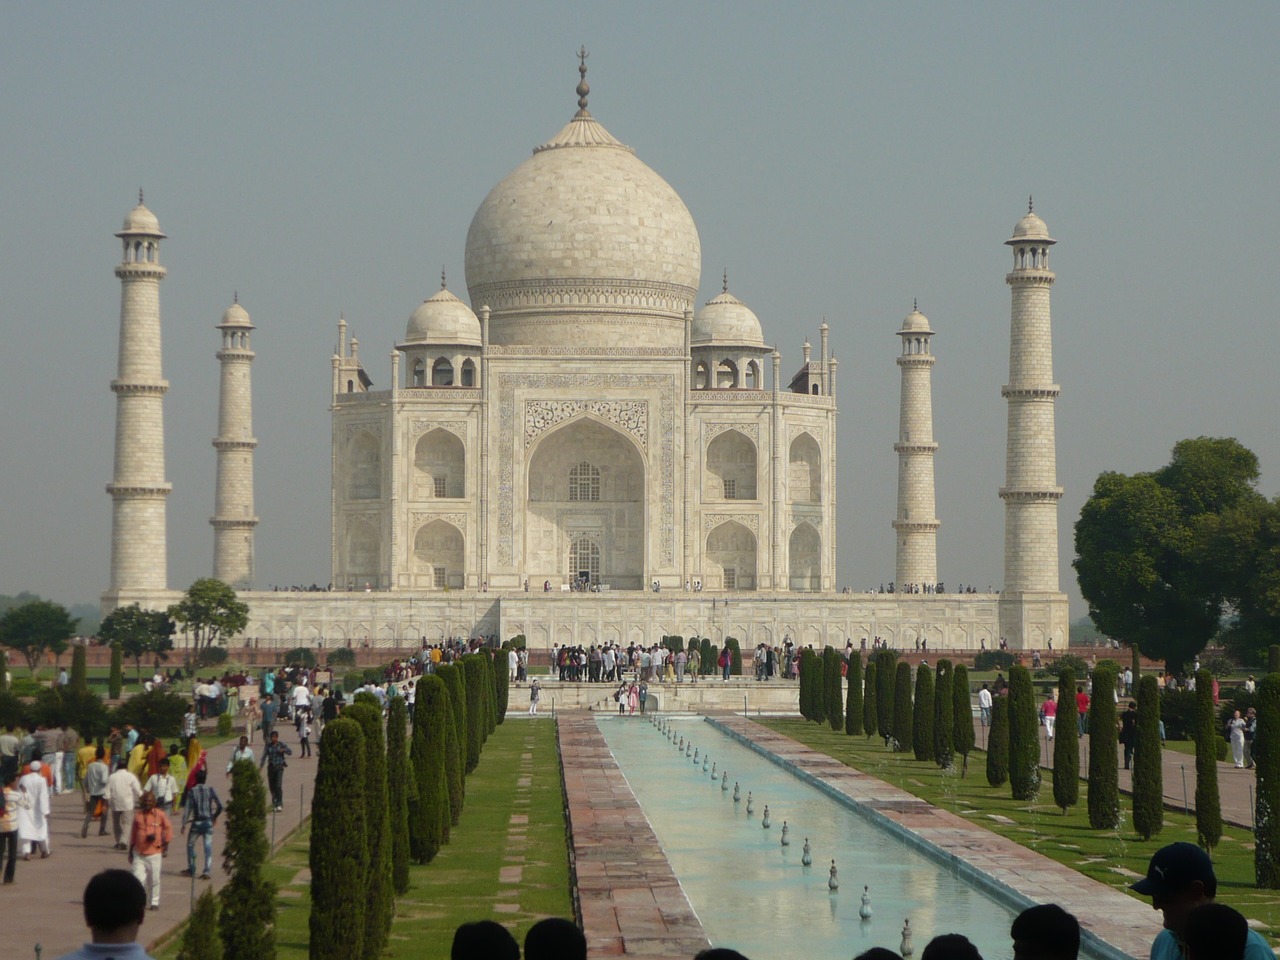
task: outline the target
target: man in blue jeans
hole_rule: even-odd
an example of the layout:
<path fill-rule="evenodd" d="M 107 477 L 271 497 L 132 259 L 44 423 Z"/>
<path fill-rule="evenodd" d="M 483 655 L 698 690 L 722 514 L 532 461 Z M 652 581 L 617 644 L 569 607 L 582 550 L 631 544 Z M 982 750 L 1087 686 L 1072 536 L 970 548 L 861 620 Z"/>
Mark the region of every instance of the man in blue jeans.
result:
<path fill-rule="evenodd" d="M 183 803 L 184 810 L 181 831 L 185 833 L 189 823 L 191 828 L 187 838 L 187 868 L 181 871 L 182 876 L 191 877 L 195 872 L 195 844 L 197 835 L 203 838 L 204 854 L 204 872 L 200 875 L 201 879 L 210 880 L 213 860 L 213 830 L 217 819 L 224 809 L 215 791 L 206 784 L 207 770 L 201 767 L 195 774 L 195 785 L 186 793 Z"/>

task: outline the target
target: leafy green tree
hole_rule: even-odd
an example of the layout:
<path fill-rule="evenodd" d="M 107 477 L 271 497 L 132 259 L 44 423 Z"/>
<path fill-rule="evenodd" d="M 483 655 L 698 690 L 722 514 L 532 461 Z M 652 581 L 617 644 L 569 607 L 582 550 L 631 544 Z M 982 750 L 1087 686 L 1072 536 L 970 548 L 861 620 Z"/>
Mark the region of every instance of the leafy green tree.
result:
<path fill-rule="evenodd" d="M 121 703 L 113 712 L 113 720 L 118 724 L 131 723 L 137 728 L 149 730 L 158 736 L 166 737 L 180 735 L 182 719 L 191 703 L 189 699 L 160 687 L 147 692 L 138 693 Z"/>
<path fill-rule="evenodd" d="M 991 722 L 987 742 L 986 775 L 989 784 L 994 787 L 1002 786 L 1009 778 L 1009 698 L 1004 695 L 993 697 L 991 712 Z"/>
<path fill-rule="evenodd" d="M 1009 671 L 1009 776 L 1012 795 L 1015 800 L 1034 800 L 1038 795 L 1040 786 L 1038 710 L 1031 677 L 1025 666 L 1015 664 Z"/>
<path fill-rule="evenodd" d="M 1158 834 L 1163 826 L 1163 798 L 1162 753 L 1159 731 L 1160 715 L 1160 698 L 1157 677 L 1148 675 L 1138 682 L 1136 742 L 1133 759 L 1133 779 L 1132 796 L 1134 828 L 1145 841 Z"/>
<path fill-rule="evenodd" d="M 355 720 L 341 716 L 325 725 L 320 741 L 312 807 L 309 856 L 311 875 L 311 910 L 309 926 L 309 960 L 362 960 L 364 944 L 366 898 L 353 892 L 365 890 L 369 861 L 365 799 L 365 752 L 361 727 Z M 250 957 L 254 954 L 233 954 L 237 957 Z"/>
<path fill-rule="evenodd" d="M 1280 644 L 1272 644 L 1268 649 L 1268 673 L 1271 674 L 1280 672 Z"/>
<path fill-rule="evenodd" d="M 386 735 L 387 757 L 387 790 L 393 890 L 398 894 L 404 894 L 409 889 L 409 833 L 408 804 L 410 772 L 407 745 L 407 705 L 404 697 L 396 697 L 389 702 Z"/>
<path fill-rule="evenodd" d="M 833 731 L 840 731 L 844 725 L 844 706 L 842 692 L 841 654 L 833 646 L 826 646 L 823 652 L 823 669 L 824 717 Z"/>
<path fill-rule="evenodd" d="M 1117 719 L 1114 696 L 1116 673 L 1113 666 L 1104 662 L 1099 664 L 1093 674 L 1093 694 L 1090 701 L 1089 716 L 1089 787 L 1087 801 L 1089 823 L 1093 828 L 1111 830 L 1118 826 L 1120 813 L 1119 798 L 1117 749 L 1118 741 Z"/>
<path fill-rule="evenodd" d="M 897 655 L 894 651 L 882 648 L 875 653 L 877 683 L 876 696 L 877 718 L 877 730 L 888 745 L 894 732 L 894 719 L 896 715 L 894 697 L 896 685 L 896 667 Z M 902 748 L 910 748 L 909 740 Z"/>
<path fill-rule="evenodd" d="M 876 727 L 878 706 L 877 701 L 877 664 L 874 658 L 869 658 L 866 664 L 864 675 L 863 706 L 863 729 L 868 739 L 877 733 Z"/>
<path fill-rule="evenodd" d="M 851 652 L 848 666 L 844 726 L 845 733 L 850 736 L 862 734 L 863 730 L 863 693 L 862 658 L 857 650 Z"/>
<path fill-rule="evenodd" d="M 450 805 L 446 763 L 448 731 L 445 726 L 449 719 L 447 690 L 438 676 L 428 675 L 419 679 L 416 693 L 412 743 L 410 756 L 416 785 L 417 797 L 410 809 L 410 839 L 411 855 L 416 862 L 424 864 L 433 860 L 445 840 L 450 820 Z M 477 703 L 476 723 L 469 722 L 469 731 L 478 738 L 479 714 L 478 678 L 473 692 Z"/>
<path fill-rule="evenodd" d="M 1280 673 L 1272 672 L 1261 681 L 1258 689 L 1257 726 L 1253 755 L 1257 768 L 1255 868 L 1257 886 L 1264 889 L 1280 889 L 1280 747 L 1280 678 Z"/>
<path fill-rule="evenodd" d="M 194 908 L 183 930 L 177 960 L 223 960 L 222 940 L 218 937 L 211 935 L 211 931 L 217 930 L 219 917 L 218 896 L 211 888 L 207 887 L 196 901 Z"/>
<path fill-rule="evenodd" d="M 933 720 L 934 760 L 941 767 L 945 769 L 952 766 L 954 754 L 953 732 L 954 728 L 954 699 L 952 691 L 953 679 L 953 665 L 949 659 L 940 659 L 937 666 L 934 690 L 934 716 Z"/>
<path fill-rule="evenodd" d="M 263 870 L 270 853 L 266 832 L 266 797 L 261 777 L 253 761 L 241 760 L 233 766 L 231 791 L 226 807 L 226 832 L 224 844 L 224 868 L 230 877 L 219 893 L 221 904 L 218 929 L 224 955 L 231 958 L 250 957 L 272 960 L 276 955 L 275 924 L 276 915 L 275 886 L 265 878 Z"/>
<path fill-rule="evenodd" d="M 1139 646 L 1149 656 L 1164 658 L 1170 670 L 1177 672 L 1217 633 L 1232 586 L 1220 552 L 1210 547 L 1214 537 L 1222 533 L 1223 514 L 1262 500 L 1255 488 L 1259 473 L 1257 457 L 1233 439 L 1202 437 L 1177 443 L 1169 464 L 1152 473 L 1133 474 L 1102 473 L 1075 527 L 1077 557 L 1074 563 L 1091 619 L 1106 634 Z"/>
<path fill-rule="evenodd" d="M 73 647 L 72 656 L 72 662 L 70 676 L 70 688 L 77 693 L 84 693 L 88 692 L 87 673 L 87 657 L 85 645 L 78 643 Z"/>
<path fill-rule="evenodd" d="M 111 654 L 108 687 L 109 698 L 116 701 L 120 698 L 123 682 L 122 672 L 123 652 L 120 643 L 112 643 L 110 647 Z"/>
<path fill-rule="evenodd" d="M 1202 669 L 1196 676 L 1197 721 L 1196 732 L 1196 777 L 1195 800 L 1198 843 L 1208 851 L 1217 845 L 1222 835 L 1222 823 L 1217 764 L 1217 745 L 1220 739 L 1213 702 L 1211 673 Z"/>
<path fill-rule="evenodd" d="M 129 606 L 116 608 L 104 618 L 99 628 L 99 637 L 103 642 L 120 644 L 123 655 L 131 657 L 135 662 L 137 680 L 141 683 L 141 662 L 144 657 L 166 660 L 169 651 L 173 649 L 172 637 L 175 631 L 175 624 L 168 614 L 162 611 L 144 610 L 136 603 Z"/>
<path fill-rule="evenodd" d="M 900 752 L 911 750 L 913 745 L 912 702 L 911 686 L 912 686 L 910 665 L 903 660 L 896 665 L 893 699 L 894 709 L 892 737 L 895 741 L 894 750 Z"/>
<path fill-rule="evenodd" d="M 1221 515 L 1206 518 L 1202 526 L 1205 536 L 1201 559 L 1220 575 L 1219 586 L 1226 597 L 1232 615 L 1218 639 L 1242 663 L 1262 663 L 1274 639 L 1280 632 L 1280 499 L 1270 501 L 1258 497 L 1246 499 Z"/>
<path fill-rule="evenodd" d="M 484 676 L 483 665 L 476 655 L 466 655 L 460 661 L 465 677 L 467 736 L 465 744 L 465 772 L 470 774 L 478 764 L 484 741 L 486 730 L 485 703 L 483 693 Z M 421 701 L 421 691 L 419 691 L 419 704 Z"/>
<path fill-rule="evenodd" d="M 1068 667 L 1059 674 L 1058 693 L 1057 735 L 1054 742 L 1053 783 L 1054 803 L 1065 813 L 1079 801 L 1079 739 L 1076 730 L 1075 673 Z"/>
<path fill-rule="evenodd" d="M 90 691 L 76 692 L 68 686 L 43 687 L 37 692 L 34 701 L 26 712 L 35 723 L 53 727 L 68 724 L 87 738 L 97 735 L 103 735 L 107 732 L 108 722 L 107 712 L 101 699 Z"/>
<path fill-rule="evenodd" d="M 181 601 L 168 609 L 167 615 L 189 635 L 193 645 L 193 652 L 196 658 L 216 644 L 224 644 L 232 637 L 242 632 L 248 624 L 249 606 L 237 599 L 236 592 L 228 584 L 213 578 L 201 578 L 192 583 Z"/>
<path fill-rule="evenodd" d="M 961 664 L 954 668 L 952 687 L 953 716 L 952 731 L 954 751 L 962 757 L 961 776 L 967 776 L 968 755 L 974 749 L 975 739 L 969 677 L 967 667 Z"/>
<path fill-rule="evenodd" d="M 385 946 L 391 925 L 394 903 L 392 869 L 391 835 L 388 796 L 387 757 L 381 710 L 378 706 L 365 703 L 354 703 L 344 710 L 343 715 L 360 723 L 365 755 L 365 790 L 366 824 L 369 857 L 364 892 L 366 899 L 363 957 L 367 960 L 377 960 Z"/>
<path fill-rule="evenodd" d="M 934 761 L 934 684 L 932 672 L 926 663 L 921 662 L 917 668 L 912 719 L 912 746 L 915 758 L 919 761 Z"/>
<path fill-rule="evenodd" d="M 22 655 L 27 663 L 33 679 L 36 675 L 40 661 L 46 653 L 52 653 L 57 657 L 66 650 L 69 641 L 76 631 L 78 622 L 62 605 L 46 600 L 32 600 L 10 608 L 0 615 L 0 644 Z"/>

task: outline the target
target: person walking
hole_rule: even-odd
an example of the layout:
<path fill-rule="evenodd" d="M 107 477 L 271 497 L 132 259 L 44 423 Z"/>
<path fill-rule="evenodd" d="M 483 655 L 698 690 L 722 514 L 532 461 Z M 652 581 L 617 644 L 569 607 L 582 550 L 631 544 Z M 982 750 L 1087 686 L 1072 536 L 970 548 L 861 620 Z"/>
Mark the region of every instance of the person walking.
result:
<path fill-rule="evenodd" d="M 311 711 L 309 707 L 299 709 L 298 713 L 299 717 L 298 730 L 300 741 L 300 758 L 308 758 L 312 757 L 310 742 L 312 731 L 312 716 Z"/>
<path fill-rule="evenodd" d="M 1119 741 L 1123 748 L 1124 769 L 1130 769 L 1135 747 L 1137 742 L 1137 724 L 1138 716 L 1136 703 L 1131 701 L 1123 714 L 1119 717 Z"/>
<path fill-rule="evenodd" d="M 1052 694 L 1046 695 L 1042 710 L 1043 720 L 1047 733 L 1047 740 L 1054 740 L 1054 731 L 1056 719 L 1057 703 Z"/>
<path fill-rule="evenodd" d="M 280 741 L 278 731 L 272 731 L 258 768 L 266 766 L 269 789 L 271 794 L 274 812 L 283 811 L 283 775 L 287 764 L 286 757 L 292 755 L 292 749 Z"/>
<path fill-rule="evenodd" d="M 157 808 L 155 795 L 145 791 L 141 798 L 141 808 L 135 811 L 130 838 L 128 859 L 135 877 L 149 889 L 150 910 L 159 910 L 161 881 L 161 863 L 172 839 L 172 825 L 166 813 Z"/>
<path fill-rule="evenodd" d="M 81 838 L 87 837 L 89 825 L 96 818 L 99 822 L 99 836 L 105 836 L 107 831 L 106 796 L 110 772 L 104 760 L 105 749 L 100 746 L 95 749 L 95 758 L 87 765 L 82 781 L 82 787 L 85 800 L 85 815 L 81 831 Z"/>
<path fill-rule="evenodd" d="M 980 710 L 980 722 L 983 727 L 989 726 L 991 721 L 992 699 L 992 694 L 988 684 L 984 682 L 978 694 L 978 702 Z"/>
<path fill-rule="evenodd" d="M 32 850 L 39 847 L 42 859 L 50 856 L 48 821 L 50 810 L 50 789 L 43 773 L 41 761 L 31 760 L 30 772 L 18 780 L 18 789 L 26 795 L 29 804 L 19 807 L 17 819 L 18 838 L 23 845 L 23 859 L 29 861 Z"/>
<path fill-rule="evenodd" d="M 171 761 L 166 757 L 159 761 L 159 768 L 157 773 L 150 776 L 143 787 L 144 793 L 151 792 L 155 799 L 156 806 L 167 813 L 177 813 L 178 789 L 176 778 L 171 775 Z"/>
<path fill-rule="evenodd" d="M 3 869 L 3 884 L 11 884 L 14 880 L 17 856 L 18 838 L 17 818 L 19 810 L 28 804 L 27 797 L 17 789 L 17 770 L 4 770 L 2 791 L 0 795 L 0 865 Z"/>
<path fill-rule="evenodd" d="M 529 695 L 530 699 L 528 711 L 529 715 L 536 715 L 540 698 L 541 689 L 539 680 L 535 679 L 530 686 Z"/>
<path fill-rule="evenodd" d="M 190 832 L 187 836 L 187 867 L 180 874 L 191 878 L 195 873 L 195 845 L 197 836 L 203 838 L 204 854 L 204 870 L 199 879 L 210 880 L 213 861 L 213 833 L 216 822 L 223 810 L 223 806 L 214 789 L 206 784 L 207 769 L 199 768 L 194 771 L 195 782 L 186 792 L 183 805 L 183 814 L 180 832 L 186 833 L 189 824 Z"/>
<path fill-rule="evenodd" d="M 64 722 L 58 731 L 59 743 L 59 755 L 60 765 L 58 771 L 58 792 L 72 792 L 76 785 L 76 758 L 81 742 L 80 734 Z"/>
<path fill-rule="evenodd" d="M 141 785 L 135 776 L 128 770 L 126 762 L 122 758 L 116 769 L 108 778 L 105 796 L 112 815 L 112 826 L 115 849 L 126 850 L 125 835 L 127 826 L 131 824 L 136 805 L 142 794 Z"/>
<path fill-rule="evenodd" d="M 245 760 L 253 764 L 256 760 L 255 754 L 249 745 L 249 738 L 246 736 L 240 736 L 238 747 L 234 749 L 226 768 L 227 774 L 231 773 L 236 763 Z"/>
<path fill-rule="evenodd" d="M 1227 723 L 1227 727 L 1235 768 L 1244 768 L 1245 746 L 1245 731 L 1247 725 L 1240 710 L 1235 710 L 1231 718 Z"/>
<path fill-rule="evenodd" d="M 277 705 L 274 695 L 268 693 L 263 699 L 260 705 L 262 719 L 261 726 L 263 733 L 264 743 L 270 740 L 277 714 Z"/>
<path fill-rule="evenodd" d="M 1249 707 L 1245 717 L 1244 740 L 1244 755 L 1246 768 L 1252 769 L 1255 765 L 1253 755 L 1253 746 L 1256 735 L 1257 721 L 1256 707 Z"/>

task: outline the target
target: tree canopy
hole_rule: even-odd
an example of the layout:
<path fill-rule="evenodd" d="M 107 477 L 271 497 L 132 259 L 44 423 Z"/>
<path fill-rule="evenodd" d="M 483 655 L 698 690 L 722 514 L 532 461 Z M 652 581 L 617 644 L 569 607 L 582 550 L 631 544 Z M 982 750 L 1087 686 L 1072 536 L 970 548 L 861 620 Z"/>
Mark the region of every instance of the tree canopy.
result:
<path fill-rule="evenodd" d="M 99 639 L 106 643 L 120 643 L 122 654 L 133 658 L 140 679 L 142 658 L 149 655 L 164 660 L 173 648 L 172 637 L 176 628 L 173 620 L 164 611 L 144 610 L 136 603 L 129 606 L 117 608 L 104 618 L 99 628 Z"/>
<path fill-rule="evenodd" d="M 26 661 L 33 678 L 43 655 L 49 651 L 58 657 L 67 649 L 69 639 L 76 634 L 78 622 L 62 605 L 46 600 L 32 600 L 7 609 L 0 617 L 0 644 L 20 653 Z"/>
<path fill-rule="evenodd" d="M 228 584 L 213 578 L 202 578 L 195 581 L 188 589 L 183 599 L 169 608 L 167 614 L 190 635 L 193 645 L 193 654 L 197 657 L 216 643 L 225 644 L 229 638 L 243 631 L 248 623 L 249 606 L 237 599 L 236 593 Z"/>
<path fill-rule="evenodd" d="M 1176 443 L 1169 464 L 1153 472 L 1130 475 L 1108 472 L 1099 476 L 1075 526 L 1076 559 L 1073 564 L 1093 622 L 1106 634 L 1139 648 L 1148 656 L 1164 659 L 1171 670 L 1178 671 L 1216 635 L 1232 598 L 1241 591 L 1240 577 L 1231 575 L 1232 563 L 1214 546 L 1223 534 L 1225 520 L 1241 509 L 1255 509 L 1266 502 L 1255 489 L 1259 474 L 1257 457 L 1235 439 L 1201 437 Z"/>

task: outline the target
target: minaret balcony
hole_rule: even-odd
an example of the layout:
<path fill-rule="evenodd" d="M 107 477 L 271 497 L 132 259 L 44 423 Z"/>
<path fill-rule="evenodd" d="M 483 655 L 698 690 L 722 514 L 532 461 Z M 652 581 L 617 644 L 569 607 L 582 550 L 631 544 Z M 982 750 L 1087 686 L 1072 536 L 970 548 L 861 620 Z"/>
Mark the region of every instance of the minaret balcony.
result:
<path fill-rule="evenodd" d="M 1057 486 L 1044 488 L 1014 488 L 1004 487 L 999 490 L 999 496 L 1002 500 L 1022 503 L 1049 502 L 1057 502 L 1063 495 L 1063 489 Z"/>
<path fill-rule="evenodd" d="M 894 520 L 891 524 L 892 528 L 897 531 L 909 533 L 930 533 L 935 532 L 941 527 L 941 522 L 937 520 L 925 521 Z"/>
<path fill-rule="evenodd" d="M 933 454 L 938 448 L 937 442 L 899 442 L 894 444 L 894 450 L 899 453 L 916 454 Z"/>
<path fill-rule="evenodd" d="M 256 438 L 230 439 L 214 438 L 211 443 L 218 451 L 254 450 L 258 444 Z"/>
<path fill-rule="evenodd" d="M 1033 400 L 1052 400 L 1060 395 L 1061 389 L 1056 383 L 1047 385 L 1028 387 L 1013 387 L 1006 385 L 1001 387 L 1001 396 L 1010 399 Z"/>
<path fill-rule="evenodd" d="M 1043 269 L 1034 269 L 1028 268 L 1016 270 L 1006 275 L 1006 283 L 1010 285 L 1035 286 L 1051 286 L 1057 277 L 1053 272 Z"/>
<path fill-rule="evenodd" d="M 148 497 L 167 496 L 172 490 L 172 484 L 166 482 L 157 484 L 138 484 L 116 483 L 112 482 L 106 485 L 106 490 L 114 499 L 125 499 L 133 497 Z"/>
<path fill-rule="evenodd" d="M 167 274 L 167 269 L 156 262 L 123 262 L 115 268 L 115 275 L 121 279 L 142 278 L 163 279 Z"/>
<path fill-rule="evenodd" d="M 116 380 L 112 380 L 111 385 L 111 390 L 118 395 L 150 395 L 163 396 L 169 388 L 169 382 L 166 380 L 144 383 Z"/>
<path fill-rule="evenodd" d="M 220 530 L 226 530 L 245 529 L 252 530 L 259 522 L 259 518 L 255 516 L 243 518 L 231 518 L 211 517 L 209 521 L 214 528 Z"/>

